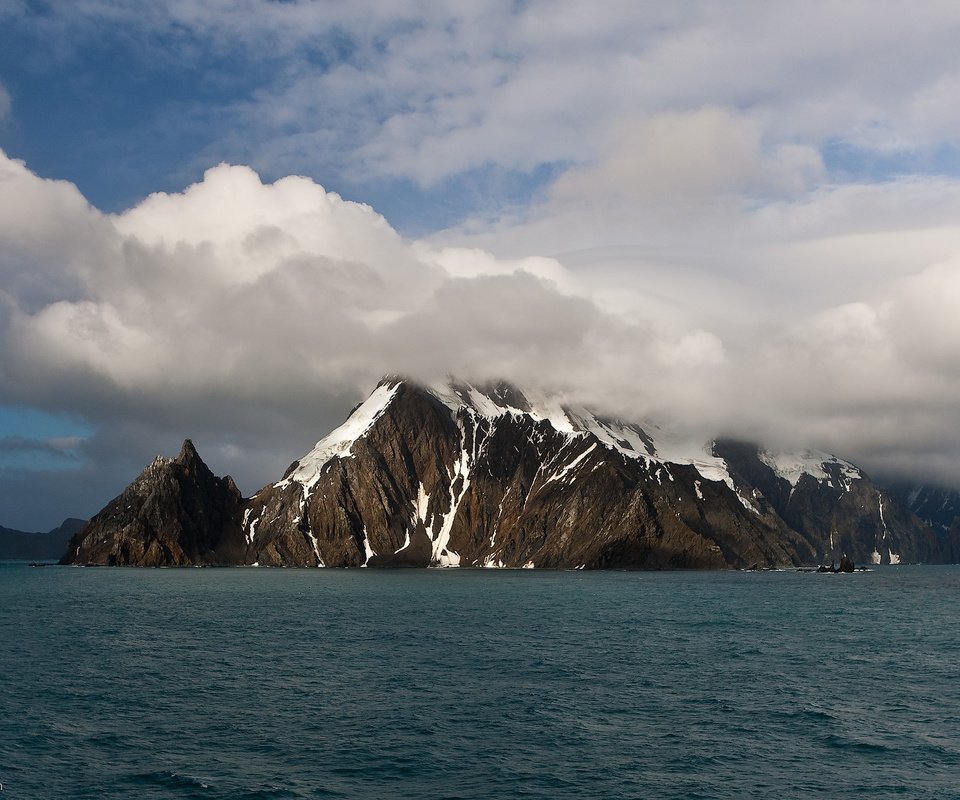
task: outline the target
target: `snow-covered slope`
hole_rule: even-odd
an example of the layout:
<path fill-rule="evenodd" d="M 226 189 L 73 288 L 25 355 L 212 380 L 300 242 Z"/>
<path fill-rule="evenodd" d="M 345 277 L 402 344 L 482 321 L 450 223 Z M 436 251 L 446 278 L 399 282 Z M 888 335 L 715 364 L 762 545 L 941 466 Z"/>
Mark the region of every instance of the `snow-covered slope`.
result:
<path fill-rule="evenodd" d="M 275 484 L 278 488 L 295 482 L 309 489 L 316 483 L 324 466 L 335 458 L 350 458 L 352 446 L 369 430 L 383 412 L 387 409 L 399 386 L 400 381 L 389 383 L 381 382 L 364 402 L 354 410 L 344 423 L 318 442 L 310 452 L 300 459 L 297 467 L 281 481 Z"/>
<path fill-rule="evenodd" d="M 723 482 L 739 494 L 742 487 L 738 487 L 724 459 L 713 453 L 713 441 L 703 442 L 648 421 L 627 421 L 602 417 L 587 408 L 565 404 L 561 398 L 546 392 L 519 388 L 503 382 L 479 385 L 452 378 L 423 388 L 449 408 L 454 416 L 463 409 L 491 421 L 506 416 L 524 417 L 549 423 L 558 433 L 573 437 L 589 434 L 595 437 L 601 446 L 647 466 L 662 465 L 665 479 L 672 479 L 670 465 L 692 465 L 704 480 Z M 343 424 L 318 442 L 312 451 L 300 459 L 297 468 L 275 486 L 281 487 L 292 482 L 302 484 L 309 493 L 323 469 L 333 458 L 349 458 L 354 444 L 365 435 L 394 398 L 403 378 L 384 379 Z M 759 451 L 760 459 L 794 487 L 804 474 L 818 481 L 849 490 L 852 482 L 864 477 L 857 467 L 828 453 L 808 449 L 797 451 Z"/>
<path fill-rule="evenodd" d="M 466 407 L 489 420 L 504 415 L 526 415 L 538 421 L 546 420 L 559 432 L 570 434 L 592 434 L 606 448 L 647 464 L 692 465 L 705 480 L 720 481 L 737 490 L 726 461 L 714 453 L 712 440 L 705 442 L 650 421 L 627 421 L 600 416 L 588 408 L 566 404 L 558 397 L 544 392 L 518 388 L 502 383 L 482 387 L 452 379 L 428 387 L 429 391 L 453 411 Z M 760 457 L 776 474 L 795 486 L 802 475 L 832 484 L 836 482 L 848 490 L 852 481 L 862 478 L 862 472 L 852 464 L 827 453 L 807 449 L 795 451 L 760 452 Z"/>
<path fill-rule="evenodd" d="M 854 465 L 828 453 L 815 450 L 806 449 L 798 451 L 760 451 L 760 459 L 773 469 L 778 476 L 788 481 L 794 488 L 803 475 L 808 475 L 819 481 L 823 481 L 849 492 L 853 481 L 863 479 L 863 473 Z"/>

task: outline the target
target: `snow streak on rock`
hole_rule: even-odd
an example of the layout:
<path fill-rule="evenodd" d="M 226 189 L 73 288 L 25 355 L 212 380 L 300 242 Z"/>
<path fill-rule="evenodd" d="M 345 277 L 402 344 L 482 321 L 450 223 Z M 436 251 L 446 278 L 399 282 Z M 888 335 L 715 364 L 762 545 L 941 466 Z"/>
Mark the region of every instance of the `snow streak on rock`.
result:
<path fill-rule="evenodd" d="M 884 499 L 882 494 L 878 493 L 878 504 L 879 516 L 883 532 L 883 539 L 887 546 L 887 554 L 889 564 L 896 565 L 900 563 L 900 555 L 893 550 L 890 543 L 891 535 L 884 516 Z"/>
<path fill-rule="evenodd" d="M 460 454 L 452 470 L 448 475 L 450 481 L 449 488 L 449 510 L 441 516 L 440 528 L 432 542 L 432 562 L 441 566 L 455 567 L 460 565 L 460 555 L 449 549 L 449 540 L 458 509 L 469 488 L 472 467 L 476 460 L 480 446 L 476 420 L 471 411 L 466 410 L 457 416 L 457 423 L 460 433 Z M 468 451 L 468 437 L 470 442 Z"/>
<path fill-rule="evenodd" d="M 397 381 L 391 383 L 385 382 L 378 386 L 366 401 L 359 406 L 342 425 L 318 442 L 312 451 L 300 460 L 297 467 L 286 478 L 275 484 L 275 488 L 281 488 L 293 482 L 300 483 L 309 491 L 318 481 L 324 467 L 334 458 L 350 458 L 353 444 L 364 435 L 389 406 L 401 383 Z"/>
<path fill-rule="evenodd" d="M 364 554 L 365 558 L 362 567 L 367 567 L 372 557 L 376 556 L 376 553 L 373 549 L 370 543 L 369 536 L 366 526 L 364 524 L 363 531 L 363 538 Z"/>

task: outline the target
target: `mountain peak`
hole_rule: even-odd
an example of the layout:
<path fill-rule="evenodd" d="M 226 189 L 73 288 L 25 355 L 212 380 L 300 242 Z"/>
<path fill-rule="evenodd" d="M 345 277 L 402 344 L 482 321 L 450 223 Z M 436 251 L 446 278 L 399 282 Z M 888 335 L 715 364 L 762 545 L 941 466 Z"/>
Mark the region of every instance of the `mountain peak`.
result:
<path fill-rule="evenodd" d="M 231 478 L 217 478 L 202 460 L 190 439 L 185 439 L 176 458 L 170 459 L 159 456 L 116 498 L 103 509 L 73 538 L 63 563 L 104 563 L 108 564 L 171 565 L 230 563 L 242 557 L 243 543 L 240 527 L 241 495 Z"/>
<path fill-rule="evenodd" d="M 203 463 L 191 439 L 185 438 L 178 455 L 175 460 L 179 463 L 184 464 L 199 462 Z"/>

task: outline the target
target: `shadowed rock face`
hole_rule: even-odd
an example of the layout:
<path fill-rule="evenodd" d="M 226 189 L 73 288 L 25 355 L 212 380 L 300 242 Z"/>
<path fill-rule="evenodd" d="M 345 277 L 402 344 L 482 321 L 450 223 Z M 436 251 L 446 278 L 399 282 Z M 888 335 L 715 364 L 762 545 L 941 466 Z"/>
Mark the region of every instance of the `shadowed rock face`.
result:
<path fill-rule="evenodd" d="M 305 566 L 423 566 L 432 565 L 589 568 L 716 568 L 754 564 L 788 564 L 813 560 L 813 549 L 774 514 L 751 511 L 727 484 L 703 480 L 694 467 L 633 458 L 604 445 L 590 432 L 560 432 L 547 420 L 532 417 L 522 395 L 499 385 L 483 395 L 517 412 L 481 413 L 471 406 L 465 387 L 452 387 L 463 405 L 451 404 L 412 384 L 400 381 L 380 385 L 390 397 L 344 457 L 328 458 L 324 445 L 314 468 L 309 456 L 292 466 L 283 480 L 262 490 L 249 501 L 243 527 L 256 561 L 263 565 L 295 564 Z"/>
<path fill-rule="evenodd" d="M 245 549 L 240 527 L 243 499 L 232 478 L 216 478 L 200 458 L 190 440 L 186 440 L 178 456 L 173 459 L 158 458 L 118 497 L 112 501 L 72 538 L 61 563 L 109 565 L 164 566 L 205 565 L 244 563 Z"/>
<path fill-rule="evenodd" d="M 938 551 L 942 560 L 951 563 L 960 562 L 960 491 L 936 485 L 913 485 L 900 483 L 888 487 L 888 493 L 898 499 L 903 507 L 907 508 L 936 534 L 938 542 Z"/>
<path fill-rule="evenodd" d="M 793 485 L 764 462 L 756 445 L 739 442 L 721 441 L 714 444 L 714 452 L 724 459 L 736 483 L 754 487 L 765 499 L 774 513 L 799 534 L 814 552 L 817 563 L 834 563 L 846 555 L 858 564 L 935 562 L 953 560 L 952 547 L 912 513 L 892 494 L 883 492 L 860 470 L 856 478 L 846 474 L 839 464 L 820 464 L 823 474 L 818 478 L 810 474 L 801 474 Z"/>
<path fill-rule="evenodd" d="M 724 441 L 686 457 L 671 443 L 669 459 L 658 451 L 658 437 L 637 425 L 599 418 L 587 412 L 531 398 L 504 383 L 478 387 L 455 383 L 428 389 L 400 379 L 385 379 L 345 423 L 289 468 L 283 478 L 244 501 L 230 479 L 213 477 L 188 440 L 176 460 L 158 459 L 73 540 L 65 562 L 138 565 L 251 564 L 282 566 L 445 566 L 589 568 L 711 568 L 813 564 L 846 554 L 860 563 L 943 559 L 938 538 L 891 497 L 883 496 L 857 468 L 825 454 L 777 461 L 754 446 Z"/>

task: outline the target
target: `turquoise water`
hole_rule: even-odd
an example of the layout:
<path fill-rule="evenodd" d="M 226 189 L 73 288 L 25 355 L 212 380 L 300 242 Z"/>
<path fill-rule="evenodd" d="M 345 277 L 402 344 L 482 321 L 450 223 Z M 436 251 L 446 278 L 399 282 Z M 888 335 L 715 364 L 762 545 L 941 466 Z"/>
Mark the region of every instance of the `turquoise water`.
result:
<path fill-rule="evenodd" d="M 45 568 L 3 563 L 0 567 L 0 778 L 3 800 L 46 798 L 938 798 L 960 797 L 960 567 L 897 567 L 850 575 L 783 573 L 628 573 L 422 570 L 418 571 L 215 569 L 164 570 Z"/>

